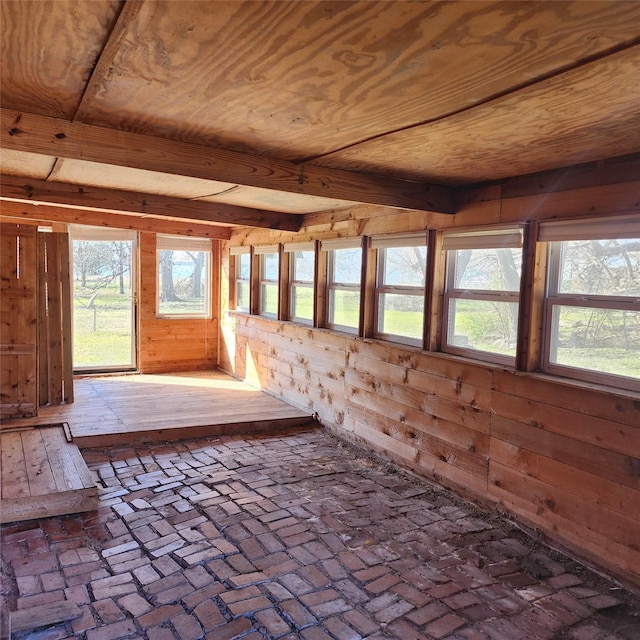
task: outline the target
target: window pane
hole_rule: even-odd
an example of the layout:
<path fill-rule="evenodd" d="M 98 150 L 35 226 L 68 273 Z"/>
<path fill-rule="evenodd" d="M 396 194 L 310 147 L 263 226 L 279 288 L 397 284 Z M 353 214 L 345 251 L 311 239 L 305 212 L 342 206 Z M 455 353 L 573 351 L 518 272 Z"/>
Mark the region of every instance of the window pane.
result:
<path fill-rule="evenodd" d="M 561 262 L 559 284 L 559 292 L 589 295 L 640 296 L 640 238 L 633 239 L 571 241 L 561 243 L 563 247 Z"/>
<path fill-rule="evenodd" d="M 163 315 L 209 315 L 207 290 L 209 285 L 208 264 L 208 253 L 203 251 L 159 250 L 159 269 L 159 313 Z"/>
<path fill-rule="evenodd" d="M 237 278 L 244 280 L 250 280 L 250 262 L 251 262 L 249 254 L 242 254 L 237 257 Z"/>
<path fill-rule="evenodd" d="M 424 300 L 422 296 L 391 294 L 379 294 L 379 310 L 378 331 L 382 333 L 406 337 L 421 340 L 423 336 Z"/>
<path fill-rule="evenodd" d="M 354 291 L 336 290 L 329 291 L 330 298 L 329 305 L 329 324 L 338 325 L 357 329 L 359 325 L 359 318 L 360 296 L 359 292 Z"/>
<path fill-rule="evenodd" d="M 265 254 L 262 256 L 262 272 L 261 279 L 266 280 L 278 281 L 278 254 L 274 253 L 269 254 Z"/>
<path fill-rule="evenodd" d="M 313 289 L 310 287 L 297 286 L 293 285 L 291 293 L 292 299 L 291 298 L 292 317 L 298 319 L 313 320 Z"/>
<path fill-rule="evenodd" d="M 361 248 L 354 248 L 352 249 L 339 249 L 332 252 L 333 260 L 332 282 L 344 284 L 359 284 L 361 277 Z"/>
<path fill-rule="evenodd" d="M 519 291 L 522 253 L 521 249 L 491 249 L 455 250 L 455 289 L 507 291 Z"/>
<path fill-rule="evenodd" d="M 278 286 L 275 284 L 261 284 L 261 312 L 276 315 L 278 310 Z"/>
<path fill-rule="evenodd" d="M 451 299 L 447 341 L 449 345 L 515 357 L 518 314 L 518 304 L 509 302 Z"/>
<path fill-rule="evenodd" d="M 395 286 L 406 286 L 425 287 L 426 259 L 426 247 L 420 246 L 414 247 L 402 247 L 381 249 L 383 262 L 382 285 Z"/>
<path fill-rule="evenodd" d="M 552 329 L 552 347 L 550 357 L 551 363 L 640 379 L 640 312 L 567 306 L 554 306 Z"/>
<path fill-rule="evenodd" d="M 238 281 L 236 291 L 236 308 L 238 309 L 249 310 L 249 294 L 250 288 L 248 282 Z"/>
<path fill-rule="evenodd" d="M 297 281 L 301 281 L 314 282 L 314 266 L 315 256 L 313 251 L 299 251 L 292 254 L 292 266 L 293 264 L 292 280 Z"/>

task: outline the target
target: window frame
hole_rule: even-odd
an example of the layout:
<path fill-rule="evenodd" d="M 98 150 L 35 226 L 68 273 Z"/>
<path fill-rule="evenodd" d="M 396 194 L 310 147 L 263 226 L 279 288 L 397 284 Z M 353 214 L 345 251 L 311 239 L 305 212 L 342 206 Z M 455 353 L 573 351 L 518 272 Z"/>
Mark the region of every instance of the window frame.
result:
<path fill-rule="evenodd" d="M 185 236 L 178 236 L 162 234 L 156 234 L 156 318 L 161 319 L 179 320 L 194 319 L 211 319 L 213 315 L 213 294 L 212 290 L 213 284 L 213 249 L 212 240 L 208 238 Z M 168 313 L 160 311 L 161 296 L 160 251 L 192 251 L 202 252 L 206 255 L 203 266 L 204 274 L 204 308 L 203 312 L 174 313 Z"/>
<path fill-rule="evenodd" d="M 445 286 L 443 296 L 442 331 L 442 348 L 443 352 L 510 367 L 515 369 L 518 357 L 520 337 L 519 327 L 522 310 L 523 269 L 521 264 L 519 278 L 519 287 L 517 291 L 511 291 L 487 289 L 465 289 L 455 287 L 456 271 L 456 259 L 458 251 L 506 248 L 519 248 L 523 257 L 523 225 L 510 225 L 497 227 L 474 229 L 444 233 L 442 249 L 445 254 Z M 451 312 L 452 302 L 458 300 L 481 301 L 516 304 L 518 309 L 515 336 L 516 343 L 513 356 L 498 353 L 490 351 L 456 345 L 450 341 L 455 335 L 453 327 L 456 314 Z"/>
<path fill-rule="evenodd" d="M 365 252 L 363 245 L 365 239 L 360 237 L 348 239 L 339 239 L 322 242 L 321 249 L 327 254 L 326 299 L 325 327 L 333 330 L 360 336 L 361 331 L 363 310 L 362 263 Z M 356 327 L 336 323 L 332 321 L 334 306 L 335 294 L 338 291 L 354 292 L 358 294 L 358 322 Z M 336 251 L 351 250 L 356 249 L 360 251 L 360 263 L 361 269 L 357 283 L 344 283 L 334 280 Z"/>
<path fill-rule="evenodd" d="M 230 310 L 240 313 L 250 313 L 251 305 L 251 248 L 242 246 L 244 247 L 232 247 L 229 254 L 234 258 L 233 269 L 233 295 L 232 300 L 234 308 Z M 246 284 L 248 301 L 246 306 L 239 306 L 240 295 L 239 291 L 241 284 Z M 249 274 L 248 278 L 241 278 L 242 261 L 245 257 L 248 261 L 249 265 Z"/>
<path fill-rule="evenodd" d="M 289 292 L 288 299 L 287 320 L 299 323 L 309 326 L 313 326 L 315 321 L 314 306 L 312 304 L 311 314 L 311 318 L 306 318 L 295 315 L 295 309 L 296 289 L 304 288 L 311 289 L 313 299 L 315 293 L 316 277 L 315 272 L 316 246 L 315 242 L 310 242 L 306 243 L 293 243 L 284 245 L 284 252 L 289 255 L 289 266 L 287 275 L 288 279 L 288 288 Z M 296 253 L 312 253 L 314 265 L 314 274 L 311 280 L 296 279 Z"/>
<path fill-rule="evenodd" d="M 612 373 L 552 362 L 552 355 L 557 348 L 556 315 L 562 307 L 577 307 L 591 309 L 604 309 L 614 311 L 640 311 L 640 296 L 626 296 L 560 292 L 560 271 L 566 242 L 585 240 L 606 240 L 611 239 L 640 238 L 640 220 L 636 217 L 623 217 L 614 222 L 602 219 L 562 221 L 558 222 L 542 223 L 540 227 L 539 242 L 548 242 L 547 276 L 544 305 L 542 334 L 543 338 L 541 370 L 551 375 L 633 391 L 640 392 L 640 379 Z"/>
<path fill-rule="evenodd" d="M 254 247 L 254 254 L 257 258 L 258 262 L 257 273 L 257 299 L 256 311 L 259 316 L 278 320 L 279 314 L 280 278 L 280 271 L 281 257 L 278 245 Z M 276 312 L 265 311 L 265 304 L 266 298 L 264 292 L 266 286 L 275 286 L 276 296 Z M 277 266 L 275 279 L 265 278 L 266 256 L 275 255 L 277 262 Z"/>
<path fill-rule="evenodd" d="M 371 238 L 370 248 L 376 250 L 376 276 L 374 292 L 374 306 L 373 337 L 379 339 L 391 342 L 413 346 L 424 347 L 424 336 L 427 319 L 426 296 L 427 286 L 429 253 L 428 248 L 427 233 L 394 236 L 376 237 Z M 382 310 L 381 299 L 384 294 L 416 297 L 420 297 L 422 301 L 422 318 L 421 337 L 417 338 L 381 331 L 380 326 L 382 322 L 381 315 Z M 424 283 L 423 287 L 403 285 L 390 285 L 384 283 L 385 268 L 387 257 L 386 250 L 396 248 L 409 248 L 412 247 L 425 247 L 425 270 L 423 275 Z"/>

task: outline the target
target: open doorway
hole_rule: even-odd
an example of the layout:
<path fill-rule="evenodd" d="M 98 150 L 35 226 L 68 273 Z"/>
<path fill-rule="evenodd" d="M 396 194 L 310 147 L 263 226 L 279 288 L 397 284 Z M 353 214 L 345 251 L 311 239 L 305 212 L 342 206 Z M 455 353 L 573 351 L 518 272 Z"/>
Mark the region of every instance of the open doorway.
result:
<path fill-rule="evenodd" d="M 135 259 L 137 233 L 132 231 L 81 226 L 73 226 L 71 231 L 73 274 L 73 367 L 75 372 L 130 371 L 136 369 L 136 304 L 137 300 Z"/>

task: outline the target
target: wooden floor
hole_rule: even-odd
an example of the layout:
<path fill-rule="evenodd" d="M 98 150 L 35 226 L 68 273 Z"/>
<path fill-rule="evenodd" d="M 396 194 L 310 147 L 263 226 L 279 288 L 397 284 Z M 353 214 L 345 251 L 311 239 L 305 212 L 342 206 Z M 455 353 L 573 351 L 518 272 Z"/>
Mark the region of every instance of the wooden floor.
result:
<path fill-rule="evenodd" d="M 0 506 L 0 522 L 5 523 L 96 510 L 98 502 L 98 490 L 77 445 L 68 441 L 63 426 L 25 427 L 8 430 L 3 426 L 0 436 L 1 463 L 0 468 L 1 495 Z"/>
<path fill-rule="evenodd" d="M 77 378 L 74 382 L 75 402 L 67 405 L 40 408 L 38 417 L 3 421 L 0 430 L 1 460 L 1 522 L 11 522 L 97 509 L 97 489 L 78 448 L 114 446 L 179 440 L 210 435 L 234 434 L 306 426 L 314 422 L 308 414 L 227 375 L 217 372 L 191 372 L 168 375 L 127 375 Z M 42 426 L 56 424 L 66 426 Z"/>
<path fill-rule="evenodd" d="M 227 375 L 216 371 L 155 375 L 126 375 L 77 378 L 74 382 L 75 403 L 53 407 L 40 407 L 38 418 L 8 421 L 3 424 L 3 428 L 14 425 L 68 422 L 74 442 L 81 448 L 160 441 L 171 441 L 209 435 L 233 434 L 306 425 L 313 419 L 308 414 Z"/>

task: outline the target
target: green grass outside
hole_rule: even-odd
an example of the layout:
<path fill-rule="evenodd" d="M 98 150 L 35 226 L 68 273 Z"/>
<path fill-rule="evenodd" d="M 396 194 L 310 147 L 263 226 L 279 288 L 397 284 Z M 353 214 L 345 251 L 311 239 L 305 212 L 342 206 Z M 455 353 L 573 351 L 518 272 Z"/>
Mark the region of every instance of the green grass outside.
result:
<path fill-rule="evenodd" d="M 114 287 L 102 289 L 94 299 L 91 307 L 87 307 L 91 298 L 91 293 L 79 292 L 76 287 L 74 298 L 73 364 L 75 368 L 82 367 L 117 366 L 131 366 L 131 333 L 132 329 L 131 310 L 131 300 L 129 295 L 120 295 Z"/>

